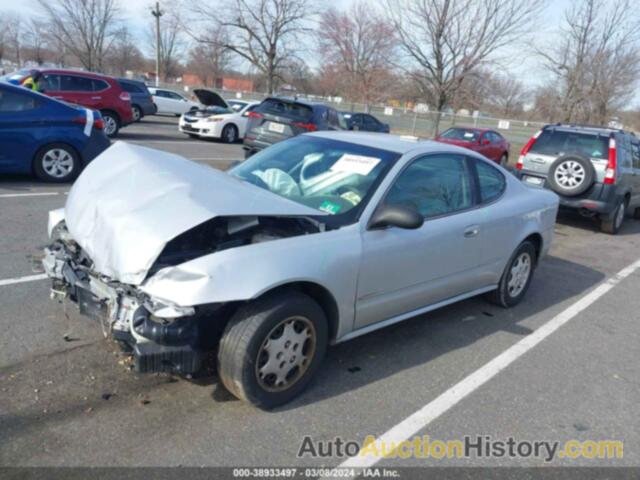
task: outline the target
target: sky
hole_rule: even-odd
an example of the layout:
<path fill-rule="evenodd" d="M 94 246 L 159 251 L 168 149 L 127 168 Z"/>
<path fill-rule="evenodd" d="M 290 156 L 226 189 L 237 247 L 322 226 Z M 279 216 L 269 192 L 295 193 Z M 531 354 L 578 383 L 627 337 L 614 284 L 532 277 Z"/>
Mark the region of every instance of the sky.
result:
<path fill-rule="evenodd" d="M 539 61 L 535 56 L 532 48 L 524 43 L 505 49 L 501 67 L 529 87 L 534 87 L 543 83 L 545 75 Z M 553 33 L 561 25 L 564 10 L 572 5 L 572 0 L 548 0 L 548 5 L 535 29 L 532 41 L 539 46 L 544 46 L 545 42 L 552 42 Z M 153 0 L 120 0 L 120 5 L 125 19 L 142 43 L 147 41 L 146 31 L 151 18 L 150 7 L 154 2 Z M 13 0 L 0 0 L 0 12 L 6 11 L 18 13 L 27 16 L 38 14 L 41 10 L 35 0 L 24 0 L 17 2 Z M 355 0 L 328 0 L 328 3 L 340 8 L 347 8 Z M 213 8 L 219 0 L 197 0 L 211 4 Z M 170 4 L 172 0 L 161 0 L 160 4 Z M 147 53 L 149 49 L 141 45 L 141 49 Z"/>

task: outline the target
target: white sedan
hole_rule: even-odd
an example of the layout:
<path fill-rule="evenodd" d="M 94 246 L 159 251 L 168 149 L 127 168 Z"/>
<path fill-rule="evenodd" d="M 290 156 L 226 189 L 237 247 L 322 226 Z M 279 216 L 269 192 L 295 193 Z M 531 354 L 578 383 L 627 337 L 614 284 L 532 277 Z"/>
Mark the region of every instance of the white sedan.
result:
<path fill-rule="evenodd" d="M 157 114 L 169 114 L 179 116 L 191 110 L 199 107 L 198 103 L 194 102 L 179 94 L 171 90 L 150 87 L 149 90 L 153 97 L 153 101 L 157 106 Z"/>
<path fill-rule="evenodd" d="M 260 102 L 243 102 L 234 100 L 227 102 L 214 92 L 209 90 L 199 89 L 193 91 L 203 107 L 183 114 L 179 123 L 179 131 L 195 138 L 199 137 L 220 139 L 226 143 L 233 143 L 244 137 L 249 114 Z"/>

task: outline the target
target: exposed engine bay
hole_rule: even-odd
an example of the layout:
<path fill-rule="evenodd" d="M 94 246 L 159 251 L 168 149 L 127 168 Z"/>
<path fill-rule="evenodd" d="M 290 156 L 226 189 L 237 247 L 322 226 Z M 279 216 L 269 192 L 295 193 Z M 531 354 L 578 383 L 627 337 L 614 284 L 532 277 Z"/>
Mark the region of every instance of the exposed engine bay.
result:
<path fill-rule="evenodd" d="M 306 217 L 216 217 L 201 224 L 179 235 L 168 243 L 154 263 L 149 272 L 149 277 L 164 268 L 178 265 L 187 261 L 220 251 L 252 244 L 320 232 L 324 230 L 324 225 Z"/>

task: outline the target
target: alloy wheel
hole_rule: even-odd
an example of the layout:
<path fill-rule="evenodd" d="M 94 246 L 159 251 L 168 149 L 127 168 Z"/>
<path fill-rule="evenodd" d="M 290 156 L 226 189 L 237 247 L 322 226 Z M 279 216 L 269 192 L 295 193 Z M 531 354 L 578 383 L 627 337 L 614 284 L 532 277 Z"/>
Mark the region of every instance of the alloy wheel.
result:
<path fill-rule="evenodd" d="M 586 174 L 584 167 L 579 163 L 573 160 L 569 160 L 562 163 L 556 168 L 554 175 L 557 184 L 566 189 L 573 189 L 579 186 L 584 181 Z"/>
<path fill-rule="evenodd" d="M 105 115 L 103 118 L 104 122 L 104 131 L 107 136 L 111 136 L 112 135 L 116 132 L 117 128 L 117 123 L 116 119 L 109 115 Z"/>
<path fill-rule="evenodd" d="M 65 150 L 60 148 L 55 148 L 47 151 L 42 158 L 42 166 L 45 172 L 50 176 L 54 178 L 61 179 L 70 175 L 74 168 L 74 160 L 72 154 Z"/>

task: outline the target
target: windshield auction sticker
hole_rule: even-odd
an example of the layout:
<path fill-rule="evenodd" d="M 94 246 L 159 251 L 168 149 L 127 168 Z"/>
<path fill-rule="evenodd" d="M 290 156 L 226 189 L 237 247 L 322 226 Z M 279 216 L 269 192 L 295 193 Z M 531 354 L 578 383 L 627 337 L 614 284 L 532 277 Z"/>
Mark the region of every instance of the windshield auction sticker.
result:
<path fill-rule="evenodd" d="M 368 175 L 378 164 L 381 160 L 379 158 L 364 156 L 349 154 L 344 154 L 331 168 L 332 171 L 339 172 L 344 172 L 358 174 L 364 176 Z"/>

